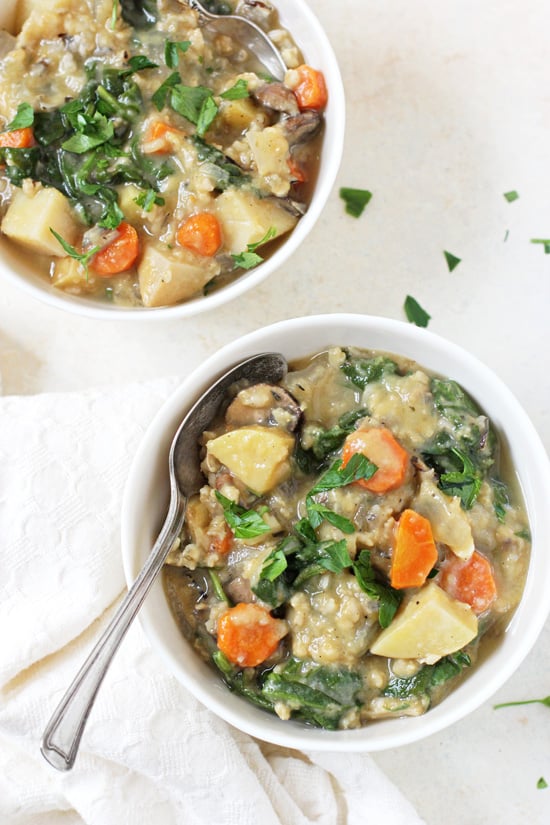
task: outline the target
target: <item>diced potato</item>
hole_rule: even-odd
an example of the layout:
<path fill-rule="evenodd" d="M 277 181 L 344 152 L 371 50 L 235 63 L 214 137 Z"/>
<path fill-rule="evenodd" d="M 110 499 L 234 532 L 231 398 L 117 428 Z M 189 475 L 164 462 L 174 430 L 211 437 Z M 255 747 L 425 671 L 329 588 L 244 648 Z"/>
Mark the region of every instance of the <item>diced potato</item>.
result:
<path fill-rule="evenodd" d="M 96 287 L 96 279 L 90 270 L 87 273 L 85 268 L 80 262 L 73 258 L 67 256 L 64 258 L 57 259 L 53 268 L 52 281 L 53 285 L 66 291 L 75 293 L 88 292 L 93 292 Z"/>
<path fill-rule="evenodd" d="M 148 307 L 167 306 L 192 298 L 204 285 L 219 273 L 221 266 L 213 259 L 209 259 L 182 248 L 171 249 L 158 245 L 150 244 L 145 247 L 138 269 L 139 283 L 143 304 Z"/>
<path fill-rule="evenodd" d="M 217 198 L 215 203 L 216 213 L 222 227 L 225 247 L 232 254 L 238 254 L 246 250 L 248 244 L 257 243 L 263 239 L 270 228 L 275 229 L 276 237 L 291 231 L 298 219 L 273 200 L 259 198 L 250 192 L 234 189 L 228 189 Z"/>
<path fill-rule="evenodd" d="M 411 506 L 417 512 L 429 520 L 432 526 L 433 535 L 436 541 L 447 545 L 455 555 L 464 560 L 469 559 L 473 553 L 475 548 L 470 524 L 458 497 L 449 497 L 439 489 L 435 483 L 432 476 L 426 475 L 422 481 L 418 493 Z"/>
<path fill-rule="evenodd" d="M 135 199 L 141 194 L 143 190 L 139 189 L 136 185 L 129 183 L 120 188 L 118 202 L 121 210 L 128 221 L 133 222 L 138 222 L 142 219 L 143 209 L 137 204 Z"/>
<path fill-rule="evenodd" d="M 64 257 L 66 252 L 49 229 L 55 230 L 67 243 L 74 246 L 80 234 L 80 227 L 67 199 L 62 193 L 53 188 L 37 188 L 28 192 L 21 190 L 17 191 L 5 215 L 1 226 L 2 232 L 16 242 L 40 254 Z"/>
<path fill-rule="evenodd" d="M 289 145 L 280 126 L 274 126 L 259 130 L 251 130 L 247 133 L 246 138 L 251 149 L 253 158 L 259 173 L 266 181 L 273 193 L 280 197 L 284 196 L 288 193 L 290 186 L 290 173 L 288 164 L 289 154 Z"/>
<path fill-rule="evenodd" d="M 289 459 L 294 447 L 294 437 L 280 428 L 253 425 L 233 430 L 208 442 L 207 451 L 226 467 L 252 491 L 261 495 L 286 479 L 290 472 Z"/>
<path fill-rule="evenodd" d="M 19 32 L 24 24 L 33 12 L 44 13 L 44 0 L 17 0 L 16 4 L 15 19 L 15 31 Z M 65 0 L 49 0 L 48 4 L 47 11 L 51 12 L 55 11 L 59 8 L 66 5 Z"/>
<path fill-rule="evenodd" d="M 267 118 L 265 112 L 260 109 L 248 98 L 243 99 L 222 101 L 218 117 L 231 128 L 244 132 L 255 120 L 261 125 L 266 122 Z"/>
<path fill-rule="evenodd" d="M 382 631 L 370 649 L 371 653 L 391 658 L 420 659 L 432 663 L 442 657 L 457 651 L 471 641 L 477 635 L 478 627 L 477 617 L 469 606 L 452 598 L 434 582 L 429 582 L 409 598 L 400 609 L 389 626 Z"/>

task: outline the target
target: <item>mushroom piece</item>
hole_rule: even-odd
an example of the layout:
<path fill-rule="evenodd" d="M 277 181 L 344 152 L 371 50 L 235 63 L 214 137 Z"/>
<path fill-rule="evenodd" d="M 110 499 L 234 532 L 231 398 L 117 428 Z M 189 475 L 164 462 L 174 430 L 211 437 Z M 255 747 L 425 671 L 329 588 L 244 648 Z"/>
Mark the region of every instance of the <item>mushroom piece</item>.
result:
<path fill-rule="evenodd" d="M 252 97 L 261 104 L 275 111 L 285 113 L 289 115 L 298 115 L 299 109 L 295 94 L 287 87 L 283 83 L 277 82 L 263 84 L 252 93 Z"/>
<path fill-rule="evenodd" d="M 226 424 L 232 428 L 254 425 L 269 426 L 277 426 L 289 432 L 295 432 L 301 419 L 302 411 L 298 402 L 291 394 L 282 387 L 265 383 L 261 383 L 245 388 L 238 393 L 227 409 L 225 417 Z"/>
<path fill-rule="evenodd" d="M 319 112 L 312 110 L 307 110 L 298 114 L 290 115 L 282 120 L 281 124 L 285 136 L 290 146 L 309 141 L 319 132 L 322 124 L 322 117 Z"/>

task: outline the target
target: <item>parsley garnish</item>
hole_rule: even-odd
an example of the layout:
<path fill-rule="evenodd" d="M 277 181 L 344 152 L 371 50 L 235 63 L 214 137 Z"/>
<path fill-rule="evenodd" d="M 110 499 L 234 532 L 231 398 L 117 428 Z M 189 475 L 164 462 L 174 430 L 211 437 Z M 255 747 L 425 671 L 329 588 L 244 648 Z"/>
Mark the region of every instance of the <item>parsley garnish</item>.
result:
<path fill-rule="evenodd" d="M 55 237 L 64 249 L 68 256 L 79 262 L 84 268 L 87 275 L 89 262 L 94 255 L 100 250 L 100 246 L 96 246 L 86 253 L 80 253 L 70 244 L 57 233 L 54 229 L 50 227 L 50 231 Z"/>
<path fill-rule="evenodd" d="M 267 512 L 268 507 L 263 507 L 258 510 L 247 510 L 216 491 L 215 496 L 222 506 L 225 520 L 236 538 L 241 538 L 243 539 L 256 537 L 271 531 L 271 529 L 263 519 L 261 513 Z"/>
<path fill-rule="evenodd" d="M 138 196 L 133 201 L 142 208 L 146 212 L 150 212 L 154 205 L 164 205 L 165 200 L 152 189 L 141 191 Z"/>
<path fill-rule="evenodd" d="M 452 272 L 461 261 L 462 260 L 448 251 L 444 251 L 444 255 L 448 266 L 449 272 Z"/>
<path fill-rule="evenodd" d="M 499 709 L 505 707 L 517 706 L 533 704 L 542 704 L 550 708 L 550 695 L 544 698 L 524 700 L 502 703 L 494 705 L 494 709 Z"/>
<path fill-rule="evenodd" d="M 540 777 L 538 781 L 537 782 L 537 789 L 544 789 L 548 788 L 548 784 L 544 778 L 545 777 Z"/>
<path fill-rule="evenodd" d="M 407 295 L 404 304 L 404 310 L 408 321 L 420 327 L 427 328 L 431 316 L 421 306 L 414 297 Z"/>
<path fill-rule="evenodd" d="M 544 246 L 544 250 L 545 254 L 550 254 L 550 239 L 547 239 L 535 238 L 530 241 L 533 244 L 540 244 Z"/>
<path fill-rule="evenodd" d="M 164 57 L 167 67 L 173 69 L 177 68 L 179 61 L 179 55 L 185 53 L 191 45 L 191 41 L 172 41 L 166 40 L 165 47 Z"/>
<path fill-rule="evenodd" d="M 362 189 L 341 187 L 339 191 L 339 194 L 345 204 L 345 211 L 352 216 L 356 218 L 360 217 L 372 197 L 372 193 L 370 191 Z"/>
<path fill-rule="evenodd" d="M 11 122 L 5 127 L 5 131 L 12 131 L 32 126 L 34 122 L 34 111 L 31 105 L 25 102 L 19 104 L 16 114 Z"/>
<path fill-rule="evenodd" d="M 512 202 L 518 199 L 519 199 L 519 195 L 517 191 L 515 190 L 510 190 L 512 191 L 505 192 L 503 195 L 505 199 L 509 202 Z"/>
<path fill-rule="evenodd" d="M 227 100 L 234 100 L 243 99 L 249 96 L 248 83 L 244 78 L 240 78 L 235 84 L 235 85 L 228 89 L 220 95 L 221 98 Z"/>
<path fill-rule="evenodd" d="M 275 227 L 270 227 L 262 239 L 257 242 L 248 244 L 246 250 L 238 254 L 232 254 L 233 261 L 235 266 L 245 269 L 250 269 L 263 262 L 263 258 L 255 252 L 258 247 L 275 237 L 277 232 Z"/>

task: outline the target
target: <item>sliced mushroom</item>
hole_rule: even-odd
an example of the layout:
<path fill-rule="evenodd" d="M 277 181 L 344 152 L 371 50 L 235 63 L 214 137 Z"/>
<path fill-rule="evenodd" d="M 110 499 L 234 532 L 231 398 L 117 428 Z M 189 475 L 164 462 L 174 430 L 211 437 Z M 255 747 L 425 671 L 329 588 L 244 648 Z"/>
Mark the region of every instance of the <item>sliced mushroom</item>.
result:
<path fill-rule="evenodd" d="M 281 122 L 285 136 L 290 146 L 311 140 L 320 130 L 322 123 L 322 117 L 319 112 L 312 110 L 307 110 L 298 114 L 286 117 Z"/>
<path fill-rule="evenodd" d="M 263 383 L 251 386 L 240 391 L 227 409 L 225 418 L 228 425 L 233 428 L 254 425 L 281 427 L 288 432 L 294 432 L 298 426 L 302 413 L 299 403 L 289 392 L 279 386 Z"/>
<path fill-rule="evenodd" d="M 277 82 L 272 83 L 266 83 L 255 90 L 252 94 L 253 98 L 263 105 L 275 111 L 282 112 L 291 115 L 298 115 L 299 109 L 295 94 L 287 87 L 283 83 Z"/>

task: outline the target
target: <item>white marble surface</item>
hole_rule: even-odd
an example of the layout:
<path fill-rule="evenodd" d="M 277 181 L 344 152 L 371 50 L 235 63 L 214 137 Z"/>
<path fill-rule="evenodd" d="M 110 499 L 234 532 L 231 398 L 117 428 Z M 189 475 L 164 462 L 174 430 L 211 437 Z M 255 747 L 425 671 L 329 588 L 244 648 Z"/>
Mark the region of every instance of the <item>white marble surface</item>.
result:
<path fill-rule="evenodd" d="M 548 450 L 550 446 L 550 393 L 549 348 L 550 257 L 529 239 L 550 236 L 549 150 L 550 114 L 548 31 L 550 8 L 545 0 L 338 0 L 309 0 L 334 42 L 348 92 L 347 134 L 344 159 L 334 191 L 318 225 L 289 266 L 237 302 L 191 320 L 121 325 L 75 317 L 36 302 L 9 284 L 3 282 L 0 303 L 0 366 L 4 393 L 24 394 L 116 384 L 189 370 L 225 342 L 260 325 L 295 315 L 329 311 L 356 311 L 402 319 L 405 294 L 410 293 L 431 313 L 430 329 L 462 345 L 486 362 L 510 386 L 530 415 Z M 540 705 L 495 711 L 490 702 L 466 719 L 421 743 L 375 755 L 376 760 L 406 794 L 429 825 L 547 824 L 550 820 L 550 789 L 537 790 L 537 780 L 543 775 L 550 785 L 550 710 Z M 518 672 L 501 690 L 494 701 L 545 696 L 550 693 L 550 624 Z M 374 195 L 360 220 L 346 216 L 336 190 L 341 185 L 366 187 Z M 459 266 L 449 274 L 443 255 L 444 248 L 463 259 Z M 521 197 L 509 204 L 502 193 L 515 189 Z"/>

